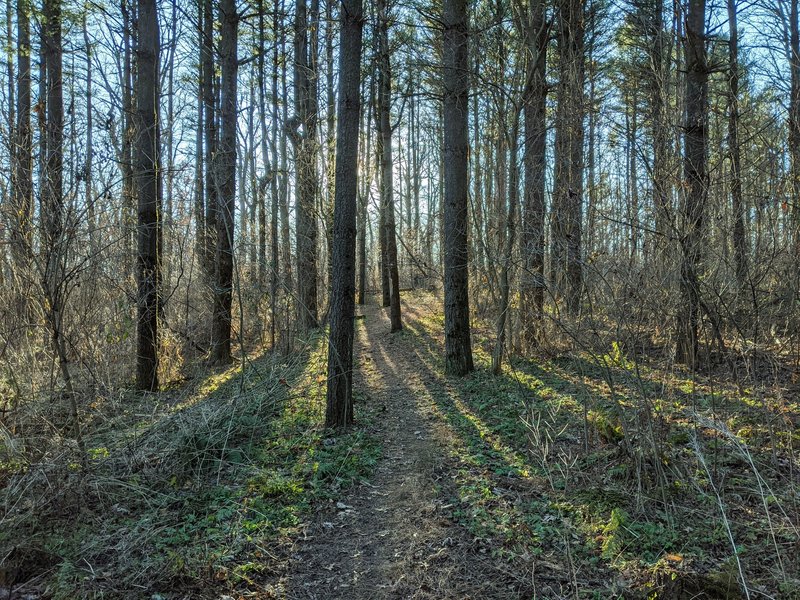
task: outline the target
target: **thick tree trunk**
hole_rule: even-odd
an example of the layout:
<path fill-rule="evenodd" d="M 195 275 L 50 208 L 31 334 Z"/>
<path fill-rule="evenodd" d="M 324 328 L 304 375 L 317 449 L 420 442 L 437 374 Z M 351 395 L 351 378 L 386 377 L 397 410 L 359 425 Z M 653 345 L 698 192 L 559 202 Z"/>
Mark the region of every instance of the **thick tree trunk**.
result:
<path fill-rule="evenodd" d="M 158 326 L 161 274 L 161 204 L 160 171 L 159 76 L 160 72 L 159 51 L 159 32 L 155 0 L 138 0 L 138 17 L 136 67 L 137 76 L 135 85 L 136 105 L 134 163 L 134 184 L 138 205 L 137 250 L 138 311 L 137 324 L 137 388 L 146 391 L 156 391 L 158 387 Z"/>
<path fill-rule="evenodd" d="M 443 153 L 444 189 L 444 259 L 445 369 L 448 374 L 462 376 L 474 369 L 471 346 L 468 282 L 468 104 L 469 78 L 468 45 L 469 34 L 468 7 L 466 0 L 445 0 L 443 7 L 443 124 L 444 136 Z"/>
<path fill-rule="evenodd" d="M 699 275 L 701 264 L 704 220 L 708 181 L 707 163 L 708 85 L 705 38 L 705 0 L 690 0 L 686 28 L 685 46 L 686 64 L 686 85 L 685 89 L 686 117 L 684 140 L 684 174 L 686 189 L 683 211 L 683 225 L 681 238 L 682 258 L 680 287 L 681 299 L 678 309 L 677 330 L 677 360 L 693 367 L 697 366 L 698 344 L 698 326 L 700 302 Z"/>
<path fill-rule="evenodd" d="M 317 292 L 317 227 L 315 209 L 317 186 L 315 151 L 316 127 L 315 101 L 311 98 L 311 78 L 315 76 L 309 59 L 306 0 L 297 0 L 295 8 L 294 57 L 294 83 L 295 119 L 294 128 L 288 132 L 292 137 L 295 152 L 297 209 L 296 214 L 297 281 L 298 289 L 298 323 L 304 331 L 318 326 Z"/>
<path fill-rule="evenodd" d="M 358 187 L 358 144 L 360 120 L 360 79 L 362 32 L 363 25 L 361 0 L 343 0 L 341 8 L 341 25 L 338 114 L 335 183 L 333 266 L 330 315 L 330 338 L 328 356 L 328 369 L 326 427 L 345 427 L 353 422 L 352 378 L 355 296 L 355 246 Z"/>
<path fill-rule="evenodd" d="M 525 86 L 523 92 L 523 103 L 525 134 L 523 159 L 525 176 L 523 223 L 521 241 L 524 264 L 520 285 L 520 301 L 523 344 L 529 349 L 541 344 L 542 321 L 544 316 L 544 303 L 545 281 L 544 273 L 545 239 L 545 209 L 546 103 L 547 89 L 545 76 L 548 36 L 543 0 L 537 0 L 521 15 L 527 62 Z"/>
<path fill-rule="evenodd" d="M 238 25 L 239 19 L 235 0 L 221 0 L 219 7 L 221 87 L 221 136 L 214 169 L 217 198 L 214 303 L 212 334 L 211 361 L 217 364 L 225 364 L 231 362 L 231 316 L 233 281 L 233 255 L 234 217 L 236 200 L 237 122 Z"/>
<path fill-rule="evenodd" d="M 555 144 L 555 175 L 553 199 L 551 270 L 558 293 L 565 298 L 569 314 L 576 315 L 579 309 L 582 290 L 582 266 L 581 247 L 582 225 L 583 170 L 584 62 L 584 27 L 583 4 L 580 0 L 561 0 L 559 8 L 559 73 L 557 117 Z"/>
<path fill-rule="evenodd" d="M 378 74 L 378 105 L 377 118 L 378 130 L 377 147 L 379 158 L 381 183 L 380 187 L 384 246 L 384 257 L 388 289 L 390 312 L 391 332 L 402 330 L 396 234 L 393 177 L 393 158 L 391 114 L 391 72 L 388 37 L 389 24 L 386 3 L 382 0 L 378 0 L 377 7 L 379 23 L 378 32 L 379 57 Z"/>

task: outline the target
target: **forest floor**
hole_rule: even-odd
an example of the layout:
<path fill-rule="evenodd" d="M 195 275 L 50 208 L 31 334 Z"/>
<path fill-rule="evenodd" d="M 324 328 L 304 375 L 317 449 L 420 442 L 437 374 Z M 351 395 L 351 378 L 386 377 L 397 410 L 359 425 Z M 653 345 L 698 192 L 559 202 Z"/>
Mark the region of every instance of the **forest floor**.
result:
<path fill-rule="evenodd" d="M 435 294 L 415 292 L 403 296 L 404 330 L 391 335 L 386 311 L 373 304 L 358 309 L 354 358 L 356 426 L 340 432 L 324 430 L 326 347 L 322 334 L 302 340 L 291 355 L 259 354 L 227 369 L 198 368 L 177 385 L 155 395 L 99 396 L 83 404 L 88 462 L 66 436 L 24 436 L 49 424 L 33 410 L 16 425 L 17 439 L 0 440 L 0 599 L 114 598 L 160 600 L 480 598 L 605 599 L 800 598 L 799 471 L 797 458 L 800 390 L 787 371 L 775 388 L 741 389 L 714 373 L 693 377 L 656 358 L 630 358 L 620 343 L 611 343 L 606 354 L 571 351 L 512 362 L 497 377 L 488 371 L 493 335 L 476 317 L 473 338 L 477 371 L 461 379 L 443 375 L 441 300 Z"/>
<path fill-rule="evenodd" d="M 288 576 L 282 586 L 287 597 L 317 599 L 340 598 L 512 598 L 533 597 L 533 585 L 518 573 L 510 573 L 508 562 L 492 554 L 489 547 L 452 520 L 455 472 L 459 464 L 453 457 L 459 438 L 441 418 L 429 388 L 447 394 L 447 384 L 431 368 L 414 343 L 414 337 L 403 333 L 391 334 L 386 313 L 374 305 L 362 307 L 354 356 L 357 367 L 354 385 L 380 414 L 374 425 L 384 453 L 371 479 L 342 497 L 333 508 L 317 514 L 297 544 Z M 407 324 L 417 324 L 420 308 L 405 305 L 404 317 Z"/>

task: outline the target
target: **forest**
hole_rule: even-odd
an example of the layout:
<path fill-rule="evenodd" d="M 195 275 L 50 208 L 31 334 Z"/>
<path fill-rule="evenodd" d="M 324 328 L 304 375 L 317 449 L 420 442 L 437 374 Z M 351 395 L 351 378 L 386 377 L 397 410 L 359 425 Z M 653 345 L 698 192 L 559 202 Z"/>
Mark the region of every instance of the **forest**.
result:
<path fill-rule="evenodd" d="M 482 599 L 800 599 L 800 0 L 6 0 L 1 8 L 0 117 L 0 599 Z"/>

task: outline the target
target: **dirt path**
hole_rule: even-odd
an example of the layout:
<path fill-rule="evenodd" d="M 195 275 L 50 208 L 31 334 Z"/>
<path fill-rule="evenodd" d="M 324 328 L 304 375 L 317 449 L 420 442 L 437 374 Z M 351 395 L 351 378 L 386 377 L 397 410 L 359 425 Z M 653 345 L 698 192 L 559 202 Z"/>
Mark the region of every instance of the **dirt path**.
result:
<path fill-rule="evenodd" d="M 294 555 L 293 568 L 283 588 L 288 598 L 330 599 L 403 598 L 520 598 L 513 579 L 502 572 L 503 567 L 474 547 L 468 534 L 448 518 L 448 491 L 451 484 L 448 448 L 449 429 L 435 414 L 425 399 L 422 377 L 426 369 L 407 336 L 389 334 L 389 323 L 384 311 L 373 305 L 364 308 L 363 326 L 359 324 L 355 352 L 356 386 L 384 411 L 379 431 L 383 444 L 384 456 L 371 480 L 345 495 L 331 511 L 317 516 L 307 531 L 307 539 L 299 542 Z M 414 317 L 406 311 L 405 319 Z"/>

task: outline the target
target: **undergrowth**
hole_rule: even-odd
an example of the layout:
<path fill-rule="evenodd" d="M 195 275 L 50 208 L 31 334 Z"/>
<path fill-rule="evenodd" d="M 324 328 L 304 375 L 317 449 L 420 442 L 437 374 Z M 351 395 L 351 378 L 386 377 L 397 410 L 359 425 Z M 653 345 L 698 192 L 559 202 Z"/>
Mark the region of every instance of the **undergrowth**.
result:
<path fill-rule="evenodd" d="M 606 598 L 732 598 L 749 597 L 800 598 L 800 575 L 796 472 L 790 468 L 798 440 L 796 430 L 765 425 L 763 404 L 750 389 L 743 398 L 737 387 L 633 362 L 617 344 L 603 357 L 574 353 L 561 358 L 517 361 L 499 377 L 490 374 L 492 336 L 477 331 L 475 349 L 476 372 L 460 380 L 441 376 L 440 325 L 430 313 L 420 310 L 408 330 L 412 346 L 429 367 L 433 384 L 427 387 L 431 404 L 457 435 L 451 455 L 457 467 L 451 515 L 471 532 L 484 551 L 507 557 L 523 573 L 547 572 L 544 580 L 558 580 L 557 592 L 569 597 Z M 797 418 L 798 404 L 782 401 L 777 419 Z"/>
<path fill-rule="evenodd" d="M 88 456 L 84 462 L 66 441 L 56 455 L 46 455 L 42 461 L 18 464 L 7 480 L 0 516 L 0 583 L 23 583 L 55 598 L 170 598 L 174 589 L 192 590 L 192 598 L 219 597 L 220 591 L 265 590 L 269 578 L 286 558 L 288 544 L 302 529 L 311 509 L 369 475 L 380 454 L 379 443 L 361 428 L 332 436 L 321 427 L 324 408 L 326 344 L 320 335 L 292 358 L 267 355 L 206 377 L 196 385 L 147 396 L 131 396 L 86 430 Z M 368 406 L 358 408 L 367 425 L 371 417 Z"/>

